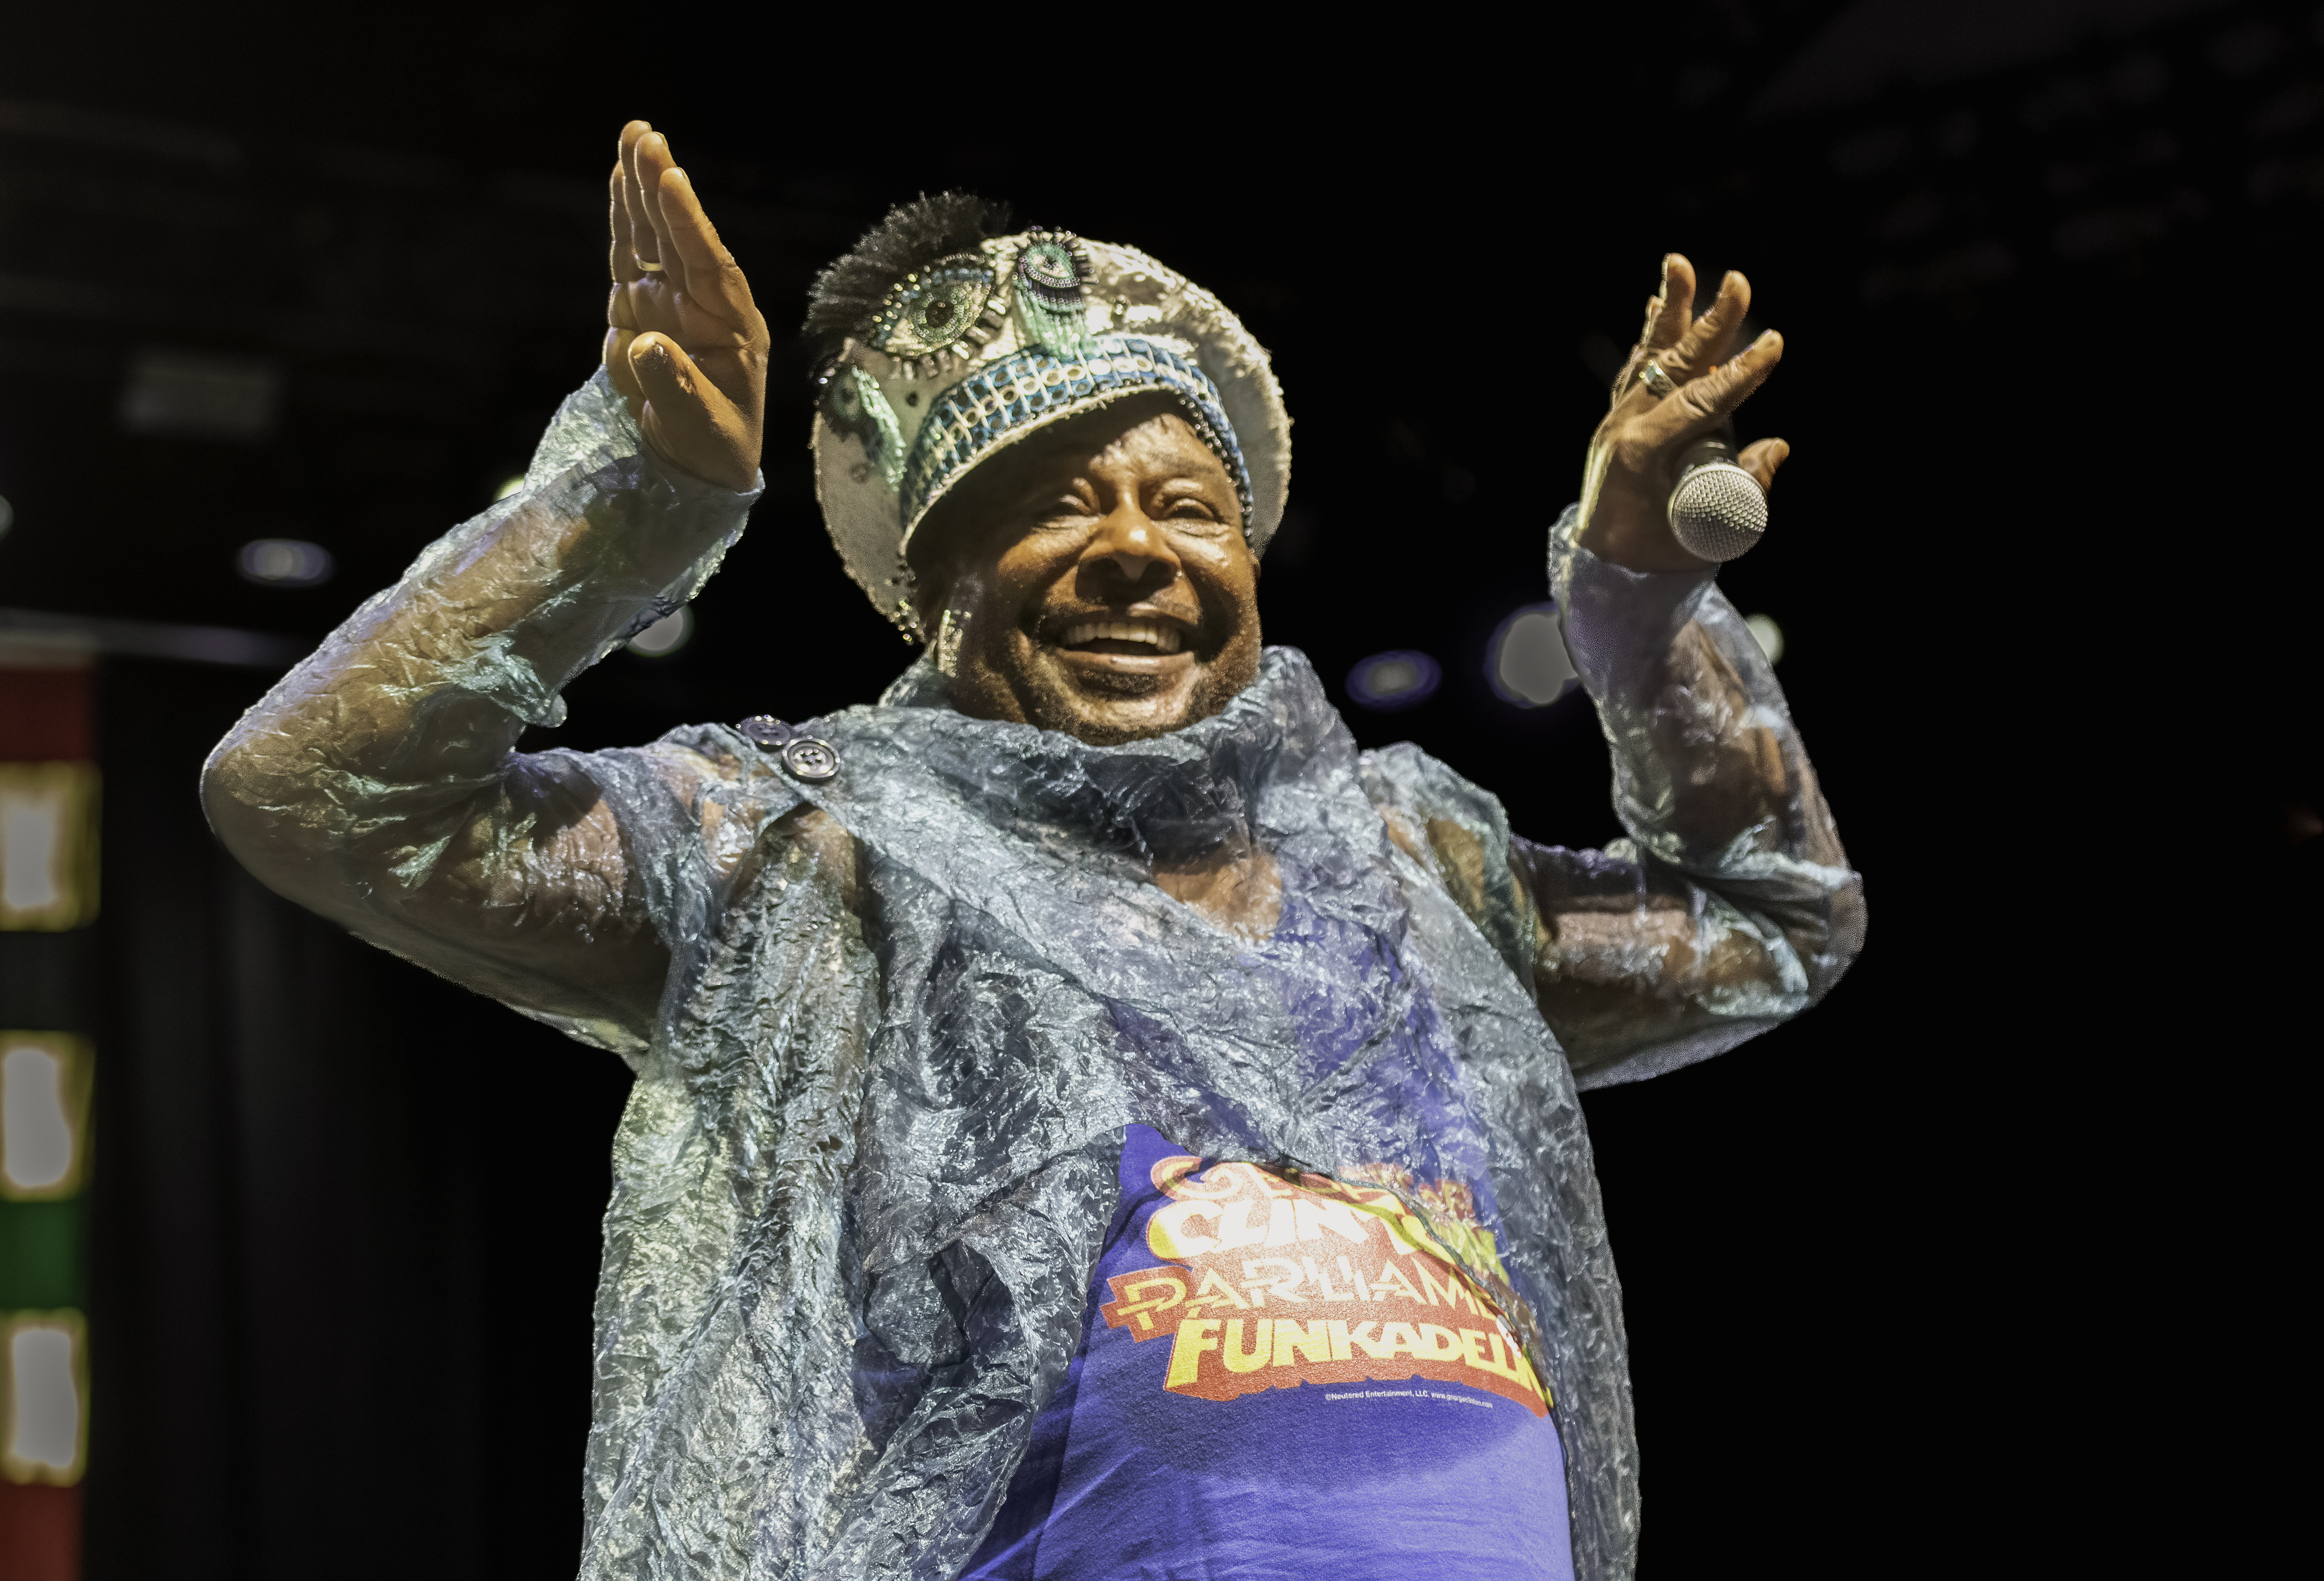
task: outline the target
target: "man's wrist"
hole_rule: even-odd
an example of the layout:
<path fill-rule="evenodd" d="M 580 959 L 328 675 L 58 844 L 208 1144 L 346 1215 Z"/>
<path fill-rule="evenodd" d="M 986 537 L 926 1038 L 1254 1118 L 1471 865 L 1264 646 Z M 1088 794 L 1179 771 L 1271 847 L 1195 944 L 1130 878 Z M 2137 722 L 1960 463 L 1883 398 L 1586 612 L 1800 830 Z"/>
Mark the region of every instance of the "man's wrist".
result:
<path fill-rule="evenodd" d="M 755 471 L 749 488 L 738 491 L 723 483 L 692 473 L 662 453 L 640 433 L 636 454 L 652 474 L 669 485 L 681 505 L 733 502 L 745 511 L 763 495 L 765 487 L 763 473 Z"/>
<path fill-rule="evenodd" d="M 1570 507 L 1552 530 L 1549 571 L 1569 653 L 1586 689 L 1598 697 L 1627 680 L 1634 683 L 1660 663 L 1714 584 L 1716 566 L 1671 571 L 1641 571 L 1619 565 L 1582 546 L 1579 507 Z"/>

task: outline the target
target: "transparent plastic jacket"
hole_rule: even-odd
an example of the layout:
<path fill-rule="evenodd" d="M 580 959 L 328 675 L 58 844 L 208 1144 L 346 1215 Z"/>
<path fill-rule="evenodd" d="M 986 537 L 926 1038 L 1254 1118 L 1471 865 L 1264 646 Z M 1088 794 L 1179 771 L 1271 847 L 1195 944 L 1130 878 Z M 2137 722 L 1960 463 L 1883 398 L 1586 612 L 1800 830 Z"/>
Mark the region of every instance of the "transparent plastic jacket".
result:
<path fill-rule="evenodd" d="M 1577 1575 L 1628 1576 L 1638 1533 L 1637 1472 L 1619 1297 L 1575 1087 L 1633 1080 L 1718 1053 L 1808 1006 L 1837 979 L 1861 942 L 1861 899 L 1765 657 L 1707 577 L 1630 574 L 1572 547 L 1572 513 L 1552 533 L 1551 573 L 1575 657 L 1615 749 L 1617 806 L 1631 837 L 1600 854 L 1515 839 L 1495 799 L 1410 746 L 1360 754 L 1302 655 L 1268 649 L 1259 681 L 1218 716 L 1163 738 L 1112 748 L 951 712 L 924 657 L 881 701 L 798 727 L 837 749 L 837 776 L 812 784 L 734 728 L 696 726 L 635 750 L 511 756 L 518 722 L 553 715 L 555 689 L 671 593 L 692 591 L 750 502 L 659 472 L 601 377 L 562 410 L 520 496 L 447 538 L 253 711 L 212 763 L 210 805 L 263 875 L 379 942 L 627 1057 L 638 1078 L 618 1133 L 598 1303 L 595 1418 L 586 1467 L 584 1577 L 951 1576 L 973 1551 L 1079 1339 L 1087 1282 L 1111 1212 L 1122 1127 L 1139 1121 L 1194 1153 L 1339 1173 L 1434 1150 L 1480 1160 L 1499 1206 L 1495 1231 L 1565 1446 Z M 1411 1112 L 1373 1104 L 1353 1073 L 1302 1074 L 1283 1006 L 1237 961 L 1244 943 L 1154 886 L 1152 859 L 1244 833 L 1302 876 L 1307 896 L 1388 940 L 1397 968 L 1382 1021 L 1431 999 L 1462 1055 L 1436 1073 L 1462 1135 L 1418 1136 Z M 632 1009 L 541 962 L 541 937 L 561 931 L 568 959 L 617 961 L 650 933 L 668 952 L 658 1009 Z M 304 842 L 296 881 L 248 854 L 270 839 Z M 341 751 L 374 704 L 405 736 Z"/>

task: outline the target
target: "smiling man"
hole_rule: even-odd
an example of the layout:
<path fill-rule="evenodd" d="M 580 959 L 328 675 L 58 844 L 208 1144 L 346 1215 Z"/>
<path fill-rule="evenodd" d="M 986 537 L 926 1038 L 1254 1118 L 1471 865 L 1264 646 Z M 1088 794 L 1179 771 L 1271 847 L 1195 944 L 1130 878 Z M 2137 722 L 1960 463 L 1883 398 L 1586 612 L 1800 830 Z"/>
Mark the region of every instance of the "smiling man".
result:
<path fill-rule="evenodd" d="M 1065 731 L 1096 744 L 1115 744 L 1167 731 L 1216 713 L 1257 675 L 1260 648 L 1257 602 L 1258 561 L 1245 538 L 1234 476 L 1203 442 L 1171 395 L 1125 396 L 1001 451 L 931 512 L 916 537 L 915 571 L 940 636 L 937 667 L 949 677 L 952 704 L 964 712 Z"/>
<path fill-rule="evenodd" d="M 1731 275 L 1703 316 L 1676 257 L 1585 461 L 1582 502 L 1547 529 L 1552 590 L 1610 742 L 1626 841 L 1578 852 L 1513 836 L 1494 798 L 1408 746 L 1360 755 L 1300 654 L 1261 646 L 1258 566 L 1288 493 L 1288 419 L 1267 355 L 1219 301 L 1145 254 L 1058 232 L 1013 231 L 985 204 L 952 196 L 900 207 L 818 280 L 807 323 L 821 351 L 813 451 L 825 522 L 853 576 L 926 649 L 876 704 L 794 725 L 765 714 L 620 752 L 515 754 L 523 726 L 558 722 L 569 678 L 700 589 L 756 500 L 768 335 L 746 284 L 659 135 L 632 123 L 613 176 L 612 300 L 601 372 L 559 410 L 518 493 L 438 542 L 255 707 L 213 756 L 204 794 L 218 833 L 266 883 L 380 944 L 627 1059 L 635 1071 L 607 1214 L 581 1575 L 591 1577 L 1619 1577 L 1634 1568 L 1639 1501 L 1620 1309 L 1576 1087 L 1651 1076 L 1730 1048 L 1826 993 L 1861 946 L 1861 896 L 1764 656 L 1660 513 L 1673 456 L 1741 403 L 1781 355 L 1772 336 L 1736 348 L 1748 289 Z M 1784 448 L 1764 441 L 1742 458 L 1765 484 Z"/>

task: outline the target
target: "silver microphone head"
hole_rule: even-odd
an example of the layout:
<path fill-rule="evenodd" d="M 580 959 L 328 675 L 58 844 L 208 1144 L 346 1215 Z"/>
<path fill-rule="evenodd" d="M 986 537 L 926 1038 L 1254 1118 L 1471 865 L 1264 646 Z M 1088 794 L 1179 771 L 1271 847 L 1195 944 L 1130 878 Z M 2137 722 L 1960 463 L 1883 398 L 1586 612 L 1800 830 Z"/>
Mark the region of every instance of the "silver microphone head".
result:
<path fill-rule="evenodd" d="M 1738 557 L 1761 541 L 1767 521 L 1766 496 L 1755 478 L 1735 463 L 1732 446 L 1713 437 L 1690 447 L 1680 458 L 1678 479 L 1667 501 L 1667 514 L 1674 534 L 1683 547 L 1702 559 L 1721 563 Z"/>

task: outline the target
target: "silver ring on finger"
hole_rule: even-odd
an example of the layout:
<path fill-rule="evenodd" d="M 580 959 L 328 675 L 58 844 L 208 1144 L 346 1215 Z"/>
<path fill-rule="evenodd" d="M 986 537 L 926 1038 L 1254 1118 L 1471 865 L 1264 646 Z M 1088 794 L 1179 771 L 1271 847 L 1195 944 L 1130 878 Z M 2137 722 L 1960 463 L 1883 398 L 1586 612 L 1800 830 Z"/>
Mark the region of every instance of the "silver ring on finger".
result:
<path fill-rule="evenodd" d="M 1638 381 L 1656 399 L 1665 399 L 1676 392 L 1680 386 L 1659 363 L 1649 361 L 1637 375 Z"/>

